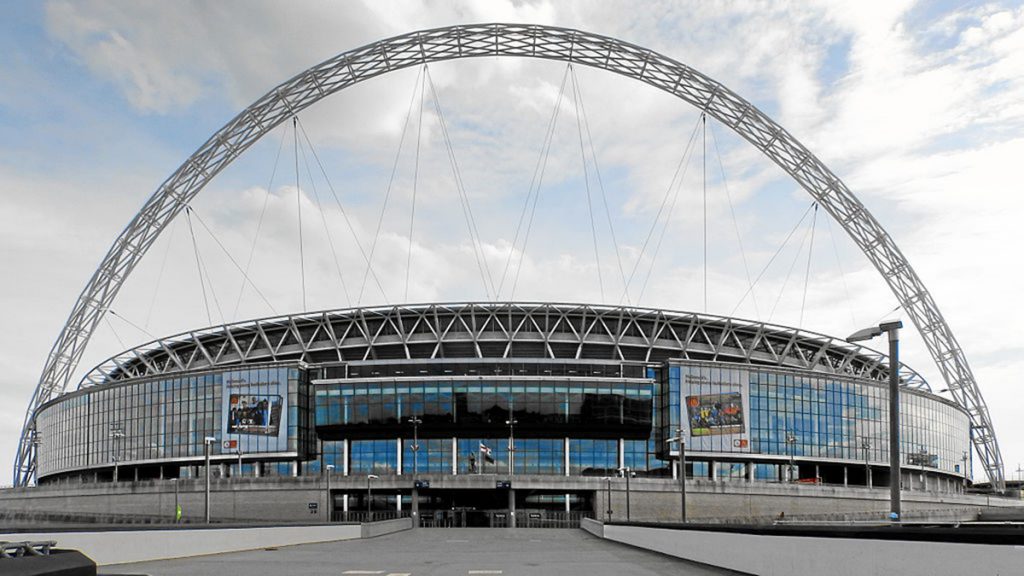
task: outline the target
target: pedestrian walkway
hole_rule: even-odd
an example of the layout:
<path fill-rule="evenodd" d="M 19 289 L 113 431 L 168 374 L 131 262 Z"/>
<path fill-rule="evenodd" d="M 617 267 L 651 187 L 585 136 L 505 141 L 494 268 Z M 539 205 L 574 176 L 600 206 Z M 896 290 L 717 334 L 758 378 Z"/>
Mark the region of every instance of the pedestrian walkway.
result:
<path fill-rule="evenodd" d="M 372 539 L 312 544 L 184 559 L 121 565 L 103 568 L 101 572 L 108 574 L 148 574 L 154 576 L 168 576 L 204 574 L 220 576 L 280 576 L 284 574 L 322 575 L 436 576 L 479 575 L 520 576 L 557 576 L 686 575 L 718 575 L 732 572 L 693 564 L 659 554 L 599 539 L 581 530 L 526 529 L 420 529 Z"/>

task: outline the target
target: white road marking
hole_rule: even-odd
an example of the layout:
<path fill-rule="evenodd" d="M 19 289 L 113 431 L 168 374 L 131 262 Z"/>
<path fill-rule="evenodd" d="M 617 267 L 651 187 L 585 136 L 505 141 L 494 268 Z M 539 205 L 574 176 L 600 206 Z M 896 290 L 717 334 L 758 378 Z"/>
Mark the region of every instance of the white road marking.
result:
<path fill-rule="evenodd" d="M 468 574 L 503 574 L 503 570 L 468 570 Z"/>

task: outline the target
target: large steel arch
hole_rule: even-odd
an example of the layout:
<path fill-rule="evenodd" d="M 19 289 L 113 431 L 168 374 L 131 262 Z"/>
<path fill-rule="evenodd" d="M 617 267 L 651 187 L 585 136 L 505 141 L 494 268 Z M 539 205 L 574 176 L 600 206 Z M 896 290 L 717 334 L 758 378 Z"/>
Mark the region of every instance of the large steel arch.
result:
<path fill-rule="evenodd" d="M 955 401 L 970 414 L 974 447 L 989 478 L 1001 490 L 1004 485 L 1002 460 L 988 410 L 965 356 L 926 288 L 887 232 L 839 178 L 793 136 L 749 102 L 711 78 L 662 54 L 613 38 L 571 29 L 537 25 L 503 24 L 453 26 L 404 34 L 342 53 L 295 76 L 267 93 L 220 129 L 162 183 L 116 240 L 84 289 L 50 353 L 29 406 L 14 466 L 14 485 L 27 485 L 35 472 L 33 417 L 38 406 L 65 391 L 90 337 L 129 274 L 165 227 L 212 178 L 267 132 L 295 114 L 327 96 L 355 84 L 395 70 L 438 61 L 485 56 L 515 56 L 557 60 L 606 70 L 644 82 L 670 93 L 706 112 L 741 135 L 795 179 L 844 229 L 881 274 L 921 334 Z"/>

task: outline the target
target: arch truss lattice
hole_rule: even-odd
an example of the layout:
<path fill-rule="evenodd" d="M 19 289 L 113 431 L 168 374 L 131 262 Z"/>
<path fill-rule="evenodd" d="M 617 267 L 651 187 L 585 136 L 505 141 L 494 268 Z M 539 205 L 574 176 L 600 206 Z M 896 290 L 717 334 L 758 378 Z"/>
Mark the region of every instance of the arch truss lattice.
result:
<path fill-rule="evenodd" d="M 925 286 L 887 232 L 839 178 L 793 136 L 756 107 L 715 80 L 672 58 L 621 40 L 577 30 L 538 25 L 496 23 L 445 27 L 400 35 L 345 52 L 308 69 L 271 90 L 217 131 L 158 188 L 117 239 L 83 290 L 50 353 L 27 411 L 14 467 L 14 485 L 28 485 L 35 473 L 34 412 L 41 404 L 65 392 L 87 344 L 122 285 L 160 233 L 210 180 L 271 129 L 319 100 L 355 84 L 402 68 L 455 59 L 494 56 L 528 57 L 568 62 L 606 70 L 640 81 L 677 96 L 731 128 L 779 166 L 806 190 L 842 227 L 878 270 L 923 338 L 955 401 L 967 411 L 972 425 L 972 442 L 988 478 L 1001 490 L 1004 485 L 1003 463 L 989 412 L 964 353 Z"/>

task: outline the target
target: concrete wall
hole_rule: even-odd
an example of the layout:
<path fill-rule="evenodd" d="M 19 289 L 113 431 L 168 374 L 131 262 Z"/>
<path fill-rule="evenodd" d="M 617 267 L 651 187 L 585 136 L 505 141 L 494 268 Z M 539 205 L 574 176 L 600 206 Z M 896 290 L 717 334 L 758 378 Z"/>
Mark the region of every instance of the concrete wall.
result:
<path fill-rule="evenodd" d="M 371 538 L 411 529 L 413 528 L 413 523 L 412 518 L 400 518 L 398 519 L 388 520 L 370 523 L 363 523 L 361 526 L 361 538 Z"/>
<path fill-rule="evenodd" d="M 584 530 L 593 535 L 600 538 L 604 538 L 604 526 L 603 522 L 587 518 L 581 519 L 580 527 Z"/>
<path fill-rule="evenodd" d="M 141 530 L 127 530 L 76 532 L 51 531 L 45 532 L 0 534 L 0 541 L 56 540 L 59 548 L 78 549 L 100 565 L 158 560 L 318 542 L 357 539 L 361 537 L 361 526 L 356 524 L 236 528 Z"/>
<path fill-rule="evenodd" d="M 687 481 L 687 518 L 692 521 L 719 522 L 723 521 L 754 523 L 770 521 L 784 512 L 786 519 L 842 520 L 886 518 L 889 510 L 889 493 L 887 487 L 874 489 L 836 486 L 733 482 Z M 904 491 L 902 495 L 904 518 L 953 521 L 976 520 L 981 510 L 1011 508 L 1024 511 L 1020 500 L 973 495 L 960 495 L 926 492 Z M 678 484 L 673 481 L 634 479 L 630 481 L 629 516 L 632 521 L 679 521 L 681 500 Z M 624 479 L 614 479 L 611 497 L 612 520 L 626 521 L 626 494 Z M 607 519 L 607 484 L 596 492 L 595 516 L 602 520 Z"/>
<path fill-rule="evenodd" d="M 995 545 L 784 536 L 774 536 L 607 525 L 604 529 L 604 538 L 685 559 L 748 573 L 768 576 L 802 574 L 814 574 L 836 576 L 853 576 L 895 574 L 906 576 L 972 575 L 1020 575 L 1024 564 L 1024 547 Z"/>
<path fill-rule="evenodd" d="M 867 489 L 850 487 L 692 480 L 687 483 L 688 516 L 691 520 L 765 522 L 784 512 L 788 519 L 864 519 L 885 517 L 888 507 L 888 488 Z M 174 518 L 175 483 L 170 481 L 46 485 L 39 487 L 0 490 L 0 527 L 6 512 L 37 513 L 88 513 L 129 518 Z M 326 482 L 320 477 L 216 479 L 211 483 L 211 515 L 214 521 L 247 521 L 256 520 L 312 522 L 321 521 L 326 510 Z M 903 492 L 906 519 L 974 520 L 980 511 L 1012 508 L 1024 512 L 1024 502 L 1014 499 L 915 491 Z M 678 521 L 680 502 L 678 483 L 669 479 L 634 478 L 630 483 L 630 519 L 640 521 Z M 514 489 L 589 491 L 595 494 L 594 513 L 601 520 L 606 519 L 607 482 L 595 477 L 516 476 L 512 479 Z M 494 480 L 508 477 L 492 475 L 423 475 L 434 489 L 494 489 Z M 184 480 L 176 482 L 185 519 L 196 521 L 203 519 L 203 481 Z M 612 480 L 611 506 L 614 520 L 626 520 L 626 494 L 624 478 Z M 411 487 L 410 476 L 389 476 L 374 481 L 374 490 L 383 493 L 400 489 L 408 491 Z M 350 476 L 332 479 L 332 490 L 365 490 L 366 478 Z"/>

